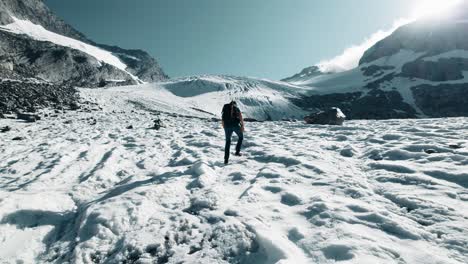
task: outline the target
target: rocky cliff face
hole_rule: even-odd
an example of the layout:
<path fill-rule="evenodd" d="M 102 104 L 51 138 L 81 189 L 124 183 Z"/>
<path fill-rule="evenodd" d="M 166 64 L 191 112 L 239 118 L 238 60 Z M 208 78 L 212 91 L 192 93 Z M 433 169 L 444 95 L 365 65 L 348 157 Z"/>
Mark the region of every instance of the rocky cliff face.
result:
<path fill-rule="evenodd" d="M 0 24 L 4 25 L 9 24 L 14 22 L 13 17 L 30 21 L 35 24 L 41 25 L 48 30 L 69 37 L 87 42 L 89 41 L 84 35 L 76 30 L 54 14 L 49 9 L 41 0 L 2 0 L 0 3 Z"/>
<path fill-rule="evenodd" d="M 123 62 L 128 66 L 127 70 L 134 75 L 139 77 L 142 81 L 149 82 L 154 82 L 168 79 L 169 78 L 164 72 L 157 61 L 146 52 L 141 50 L 128 50 L 120 48 L 116 46 L 111 46 L 99 44 L 95 45 L 99 47 L 111 52 L 119 58 Z"/>
<path fill-rule="evenodd" d="M 281 81 L 288 82 L 297 82 L 306 81 L 312 78 L 325 74 L 325 73 L 322 72 L 318 66 L 313 66 L 305 68 L 301 71 L 301 72 L 292 76 L 281 80 Z"/>
<path fill-rule="evenodd" d="M 1 0 L 0 5 L 0 32 L 0 68 L 2 68 L 3 76 L 16 74 L 21 76 L 32 77 L 51 82 L 84 87 L 98 87 L 112 85 L 125 85 L 164 80 L 168 78 L 156 60 L 147 53 L 139 50 L 127 50 L 117 47 L 97 44 L 87 38 L 82 34 L 53 14 L 41 0 Z M 95 55 L 103 53 L 105 58 L 118 62 L 113 64 Z M 93 48 L 95 52 L 87 52 L 88 48 L 82 49 L 76 48 L 84 45 Z M 79 43 L 74 45 L 67 45 L 72 41 Z"/>
<path fill-rule="evenodd" d="M 321 76 L 313 76 L 307 80 L 302 80 L 303 84 L 313 87 L 311 92 L 295 103 L 308 110 L 332 106 L 340 107 L 348 117 L 355 119 L 372 119 L 468 116 L 468 112 L 466 96 L 468 92 L 468 23 L 467 8 L 460 8 L 459 12 L 448 17 L 427 19 L 415 22 L 401 27 L 388 37 L 382 40 L 365 52 L 357 69 L 325 77 Z"/>
<path fill-rule="evenodd" d="M 133 84 L 136 82 L 122 71 L 108 64 L 101 63 L 95 58 L 83 52 L 48 42 L 34 40 L 24 35 L 19 35 L 6 32 L 0 30 L 0 56 L 3 66 L 3 77 L 11 77 L 6 75 L 11 71 L 16 75 L 28 78 L 34 78 L 58 84 L 62 83 L 64 84 L 82 87 L 89 87 L 106 86 L 106 80 L 111 80 L 116 79 L 121 80 L 121 84 Z"/>

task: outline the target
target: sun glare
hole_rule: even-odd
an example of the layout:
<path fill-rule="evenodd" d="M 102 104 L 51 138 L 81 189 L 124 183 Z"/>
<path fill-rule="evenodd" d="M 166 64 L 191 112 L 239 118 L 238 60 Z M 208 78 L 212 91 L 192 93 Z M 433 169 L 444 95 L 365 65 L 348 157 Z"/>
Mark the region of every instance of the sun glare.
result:
<path fill-rule="evenodd" d="M 464 0 L 418 0 L 414 12 L 414 18 L 416 19 L 432 17 L 439 17 L 449 15 L 454 8 Z"/>

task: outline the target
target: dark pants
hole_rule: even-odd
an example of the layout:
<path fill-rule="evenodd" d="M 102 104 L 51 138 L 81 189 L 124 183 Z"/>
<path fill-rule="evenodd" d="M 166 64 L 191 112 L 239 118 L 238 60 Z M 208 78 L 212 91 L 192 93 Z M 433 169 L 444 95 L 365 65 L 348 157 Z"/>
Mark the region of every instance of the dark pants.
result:
<path fill-rule="evenodd" d="M 231 138 L 233 133 L 236 133 L 238 137 L 238 140 L 236 148 L 236 152 L 237 154 L 240 153 L 243 139 L 243 132 L 242 132 L 240 127 L 226 127 L 225 130 L 226 141 L 225 150 L 225 159 L 226 161 L 229 160 L 231 143 Z"/>

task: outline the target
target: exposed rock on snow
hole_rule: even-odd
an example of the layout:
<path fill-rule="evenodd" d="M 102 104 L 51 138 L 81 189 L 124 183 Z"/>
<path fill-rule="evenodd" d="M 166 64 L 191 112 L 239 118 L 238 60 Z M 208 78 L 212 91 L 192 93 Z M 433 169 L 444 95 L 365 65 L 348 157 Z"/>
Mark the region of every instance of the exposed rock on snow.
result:
<path fill-rule="evenodd" d="M 25 112 L 34 112 L 41 108 L 72 109 L 77 102 L 77 90 L 71 86 L 65 85 L 56 85 L 35 80 L 0 80 L 0 113 Z"/>
<path fill-rule="evenodd" d="M 340 108 L 333 107 L 332 108 L 312 114 L 304 118 L 305 122 L 309 124 L 330 125 L 343 125 L 344 121 L 345 121 L 346 117 L 342 112 Z"/>
<path fill-rule="evenodd" d="M 153 120 L 153 126 L 151 128 L 155 130 L 158 130 L 162 128 L 163 126 L 163 125 L 162 121 L 158 118 L 158 119 Z"/>
<path fill-rule="evenodd" d="M 3 126 L 5 127 L 1 127 L 0 130 L 1 133 L 5 133 L 11 131 L 11 127 L 7 126 Z"/>
<path fill-rule="evenodd" d="M 282 81 L 287 82 L 293 82 L 291 83 L 297 82 L 306 81 L 311 79 L 312 78 L 320 76 L 325 74 L 327 73 L 323 73 L 318 66 L 312 66 L 310 67 L 304 68 L 301 72 L 290 77 L 283 79 L 282 80 Z"/>
<path fill-rule="evenodd" d="M 42 119 L 41 118 L 39 115 L 34 114 L 22 113 L 18 113 L 17 116 L 17 118 L 23 120 L 27 122 L 35 122 Z"/>

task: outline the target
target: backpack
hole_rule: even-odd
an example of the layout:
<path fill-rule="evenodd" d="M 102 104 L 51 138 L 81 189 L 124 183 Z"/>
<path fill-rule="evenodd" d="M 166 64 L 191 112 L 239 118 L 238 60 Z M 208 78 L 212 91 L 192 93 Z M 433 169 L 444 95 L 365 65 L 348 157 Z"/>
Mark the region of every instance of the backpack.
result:
<path fill-rule="evenodd" d="M 232 104 L 227 104 L 223 106 L 222 115 L 222 119 L 226 127 L 231 127 L 240 126 L 240 112 L 239 108 Z"/>

